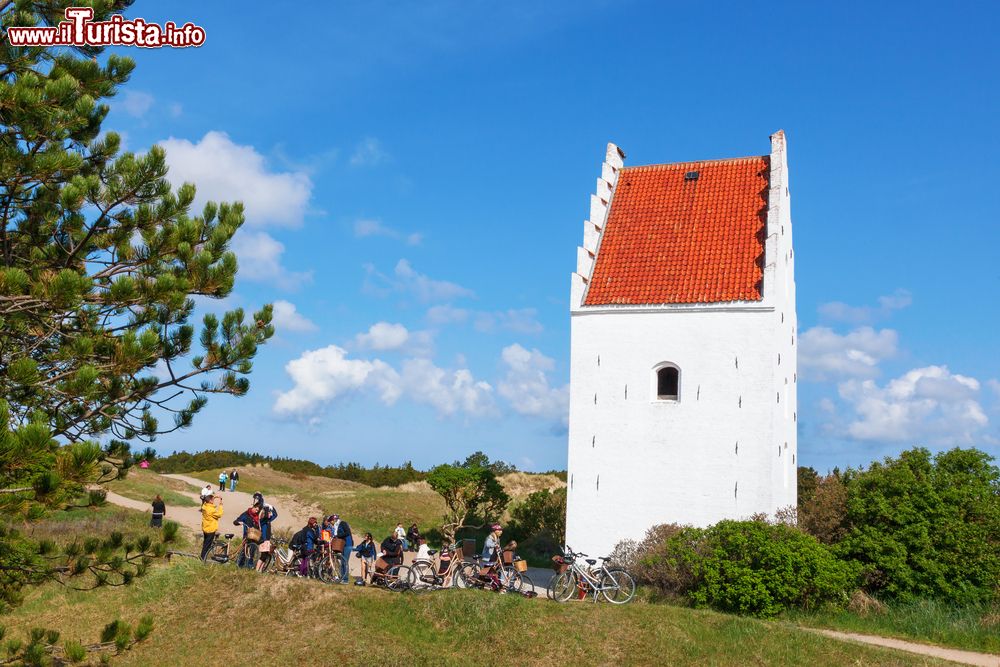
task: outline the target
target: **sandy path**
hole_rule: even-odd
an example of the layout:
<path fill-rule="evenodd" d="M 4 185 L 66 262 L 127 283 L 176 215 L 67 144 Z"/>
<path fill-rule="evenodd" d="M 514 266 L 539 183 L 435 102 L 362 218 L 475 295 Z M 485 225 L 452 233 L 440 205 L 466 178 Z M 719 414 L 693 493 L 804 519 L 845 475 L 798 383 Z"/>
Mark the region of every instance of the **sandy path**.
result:
<path fill-rule="evenodd" d="M 843 641 L 850 641 L 863 643 L 941 659 L 957 663 L 982 667 L 1000 667 L 1000 656 L 950 648 L 928 645 L 891 638 L 818 629 L 808 629 L 812 632 Z"/>

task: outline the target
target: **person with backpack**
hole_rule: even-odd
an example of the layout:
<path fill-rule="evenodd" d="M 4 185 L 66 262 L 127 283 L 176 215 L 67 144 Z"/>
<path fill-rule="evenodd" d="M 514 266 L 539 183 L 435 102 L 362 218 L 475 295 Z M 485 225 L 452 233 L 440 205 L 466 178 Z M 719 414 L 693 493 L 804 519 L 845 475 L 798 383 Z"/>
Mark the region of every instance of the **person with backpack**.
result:
<path fill-rule="evenodd" d="M 260 527 L 261 531 L 260 554 L 260 558 L 257 564 L 257 570 L 262 571 L 266 569 L 272 556 L 272 546 L 271 542 L 272 534 L 272 522 L 277 518 L 278 514 L 273 506 L 262 502 L 259 514 Z"/>
<path fill-rule="evenodd" d="M 223 516 L 223 508 L 221 496 L 215 495 L 204 501 L 201 507 L 202 520 L 203 542 L 201 553 L 201 560 L 205 560 L 214 541 L 218 528 L 219 519 Z"/>
<path fill-rule="evenodd" d="M 290 545 L 298 550 L 300 559 L 299 566 L 299 576 L 304 577 L 308 575 L 309 561 L 309 557 L 314 551 L 320 539 L 320 532 L 317 517 L 309 517 L 307 525 L 294 536 Z"/>
<path fill-rule="evenodd" d="M 243 536 L 244 546 L 248 543 L 256 543 L 260 541 L 261 537 L 260 510 L 255 506 L 251 506 L 233 522 L 234 526 L 243 525 Z M 256 564 L 246 558 L 246 550 L 244 547 L 237 558 L 237 567 L 246 568 L 255 567 Z"/>
<path fill-rule="evenodd" d="M 340 539 L 344 540 L 344 545 L 342 551 L 340 583 L 344 584 L 349 584 L 349 563 L 350 555 L 354 547 L 352 531 L 348 523 L 340 518 L 339 514 L 335 514 L 330 517 L 333 520 L 332 525 L 332 537 L 335 539 Z"/>

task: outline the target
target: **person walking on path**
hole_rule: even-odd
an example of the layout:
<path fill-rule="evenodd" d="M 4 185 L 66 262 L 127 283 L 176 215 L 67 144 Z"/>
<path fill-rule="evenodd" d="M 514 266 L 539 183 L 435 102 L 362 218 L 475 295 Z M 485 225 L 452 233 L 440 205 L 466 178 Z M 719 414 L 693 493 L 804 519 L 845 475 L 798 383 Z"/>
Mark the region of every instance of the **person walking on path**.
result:
<path fill-rule="evenodd" d="M 225 486 L 228 479 L 228 475 L 227 475 L 226 471 L 222 471 L 219 476 L 219 487 L 220 485 L 219 491 L 225 491 Z"/>
<path fill-rule="evenodd" d="M 238 483 L 239 479 L 239 475 L 237 469 L 233 469 L 230 475 L 230 491 L 235 493 Z"/>
<path fill-rule="evenodd" d="M 223 506 L 221 496 L 215 495 L 204 502 L 201 507 L 202 521 L 203 543 L 201 553 L 201 560 L 205 560 L 214 540 L 216 534 L 218 530 L 218 523 L 223 515 Z"/>
<path fill-rule="evenodd" d="M 336 539 L 344 539 L 344 545 L 342 551 L 341 570 L 340 583 L 345 584 L 349 584 L 349 563 L 350 555 L 353 549 L 353 537 L 351 529 L 348 523 L 340 518 L 337 514 L 332 515 L 333 523 L 332 536 Z"/>
<path fill-rule="evenodd" d="M 406 537 L 406 530 L 402 527 L 402 523 L 400 521 L 394 531 L 395 538 L 400 541 L 403 550 L 407 550 L 408 548 Z"/>
<path fill-rule="evenodd" d="M 160 495 L 158 493 L 152 502 L 152 512 L 151 516 L 150 527 L 160 528 L 162 525 L 163 518 L 165 514 L 165 504 Z"/>

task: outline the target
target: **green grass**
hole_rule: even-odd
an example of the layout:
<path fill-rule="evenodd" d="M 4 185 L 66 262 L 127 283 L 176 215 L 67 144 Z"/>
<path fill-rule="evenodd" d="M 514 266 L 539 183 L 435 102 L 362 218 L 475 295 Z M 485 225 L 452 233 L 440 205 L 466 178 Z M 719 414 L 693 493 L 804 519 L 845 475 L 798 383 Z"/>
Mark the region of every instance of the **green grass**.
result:
<path fill-rule="evenodd" d="M 981 605 L 955 606 L 932 600 L 921 600 L 912 602 L 889 604 L 883 613 L 870 613 L 864 616 L 845 610 L 825 610 L 813 612 L 796 612 L 785 615 L 788 619 L 803 625 L 869 634 L 888 636 L 970 650 L 1000 654 L 1000 607 Z"/>
<path fill-rule="evenodd" d="M 156 495 L 160 494 L 167 506 L 178 506 L 195 507 L 199 504 L 190 494 L 198 491 L 193 487 L 181 481 L 163 477 L 157 474 L 142 469 L 134 469 L 129 471 L 128 475 L 123 479 L 112 482 L 107 485 L 109 490 L 129 498 L 150 503 Z"/>
<path fill-rule="evenodd" d="M 147 535 L 153 537 L 154 541 L 159 541 L 160 529 L 148 527 L 150 518 L 148 514 L 108 504 L 98 507 L 79 507 L 68 510 L 55 510 L 50 512 L 43 521 L 19 529 L 36 540 L 51 540 L 57 544 L 62 545 L 91 536 L 102 538 L 116 531 L 122 533 L 128 541 L 134 541 L 138 536 Z M 188 545 L 187 531 L 179 531 L 175 542 L 171 543 L 170 549 Z"/>
<path fill-rule="evenodd" d="M 635 604 L 622 607 L 584 603 L 560 604 L 474 591 L 445 591 L 423 595 L 391 593 L 376 589 L 327 586 L 312 581 L 292 580 L 186 561 L 160 567 L 127 588 L 78 593 L 49 585 L 31 594 L 25 604 L 4 619 L 10 637 L 22 636 L 32 627 L 58 628 L 64 638 L 93 641 L 102 626 L 116 616 L 132 624 L 145 614 L 154 614 L 156 625 L 152 637 L 113 663 L 117 665 L 189 665 L 222 660 L 231 665 L 298 664 L 312 656 L 324 663 L 380 665 L 512 665 L 618 664 L 639 665 L 942 665 L 946 663 L 876 648 L 844 643 L 780 624 L 664 605 Z M 258 639 L 239 642 L 249 632 Z"/>

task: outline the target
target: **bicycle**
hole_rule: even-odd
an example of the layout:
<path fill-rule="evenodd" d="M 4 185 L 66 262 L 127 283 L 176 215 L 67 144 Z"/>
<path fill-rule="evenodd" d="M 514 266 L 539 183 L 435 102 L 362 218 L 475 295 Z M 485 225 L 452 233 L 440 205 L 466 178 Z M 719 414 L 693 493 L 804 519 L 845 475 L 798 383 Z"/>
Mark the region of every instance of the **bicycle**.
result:
<path fill-rule="evenodd" d="M 495 570 L 496 582 L 491 576 L 483 574 L 484 570 L 481 555 L 473 556 L 473 562 L 464 564 L 459 574 L 460 582 L 459 587 L 484 589 L 488 587 L 492 589 L 520 593 L 526 590 L 534 590 L 534 586 L 528 575 L 518 570 L 513 563 L 524 562 L 519 559 L 514 560 L 510 563 L 499 561 L 491 563 L 485 570 Z"/>
<path fill-rule="evenodd" d="M 299 557 L 296 551 L 288 546 L 288 541 L 281 538 L 271 538 L 272 547 L 271 554 L 262 572 L 272 574 L 287 576 L 298 574 L 298 569 Z"/>
<path fill-rule="evenodd" d="M 236 563 L 237 567 L 251 569 L 255 567 L 259 554 L 259 545 L 254 542 L 242 540 L 238 549 L 233 549 L 232 543 L 235 533 L 226 533 L 221 540 L 218 534 L 215 535 L 205 560 L 221 564 Z"/>
<path fill-rule="evenodd" d="M 310 557 L 309 571 L 311 575 L 325 583 L 339 583 L 341 574 L 342 558 L 342 553 L 332 551 L 330 543 L 326 542 L 321 542 Z"/>
<path fill-rule="evenodd" d="M 576 592 L 581 598 L 592 593 L 595 604 L 600 596 L 612 604 L 624 604 L 634 599 L 635 585 L 633 577 L 621 567 L 607 567 L 608 556 L 597 559 L 589 558 L 587 554 L 573 552 L 569 547 L 565 545 L 564 550 L 563 562 L 567 567 L 565 571 L 555 574 L 549 587 L 550 597 L 558 602 L 567 602 Z M 588 567 L 584 567 L 579 562 L 582 557 Z M 603 561 L 597 566 L 598 560 Z"/>
<path fill-rule="evenodd" d="M 415 591 L 423 591 L 438 590 L 449 587 L 459 587 L 460 578 L 459 573 L 463 565 L 460 549 L 457 544 L 453 544 L 447 550 L 443 549 L 436 563 L 433 559 L 438 550 L 427 550 L 433 560 L 415 560 L 410 567 L 409 587 Z M 441 569 L 442 564 L 446 559 L 449 565 L 442 573 Z"/>

